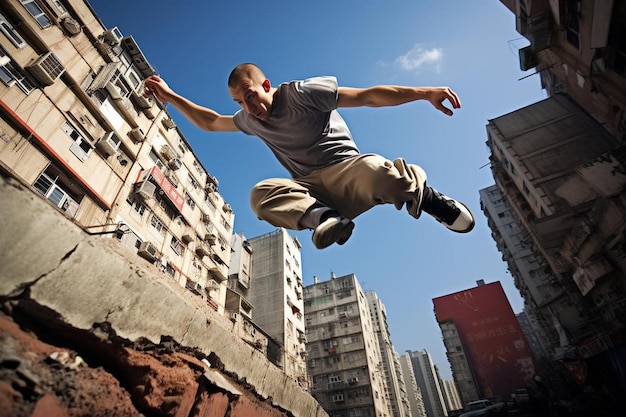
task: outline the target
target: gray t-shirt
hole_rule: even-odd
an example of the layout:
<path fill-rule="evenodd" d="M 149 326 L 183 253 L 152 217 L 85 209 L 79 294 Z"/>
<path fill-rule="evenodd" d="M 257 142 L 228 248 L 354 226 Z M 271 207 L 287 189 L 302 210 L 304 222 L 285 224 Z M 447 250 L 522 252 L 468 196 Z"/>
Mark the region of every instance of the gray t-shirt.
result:
<path fill-rule="evenodd" d="M 359 151 L 344 120 L 337 111 L 338 84 L 335 77 L 317 77 L 299 81 L 280 84 L 274 97 L 271 114 L 266 121 L 262 121 L 242 109 L 234 115 L 234 123 L 245 134 L 258 136 L 267 144 L 278 160 L 290 173 L 295 178 L 306 175 L 315 170 L 341 161 L 359 154 Z"/>

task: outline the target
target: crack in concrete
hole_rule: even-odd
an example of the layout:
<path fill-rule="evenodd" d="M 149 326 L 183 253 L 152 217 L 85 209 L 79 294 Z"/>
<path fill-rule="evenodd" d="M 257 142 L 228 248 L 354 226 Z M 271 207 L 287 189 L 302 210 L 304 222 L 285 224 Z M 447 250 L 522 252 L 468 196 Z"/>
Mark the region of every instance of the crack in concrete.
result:
<path fill-rule="evenodd" d="M 79 243 L 77 243 L 73 248 L 63 255 L 58 264 L 54 267 L 48 271 L 40 275 L 36 278 L 30 281 L 23 282 L 18 285 L 15 289 L 11 291 L 7 294 L 0 295 L 0 302 L 8 301 L 13 300 L 24 298 L 30 298 L 30 289 L 41 280 L 58 269 L 65 261 L 71 257 L 73 253 L 78 249 Z"/>

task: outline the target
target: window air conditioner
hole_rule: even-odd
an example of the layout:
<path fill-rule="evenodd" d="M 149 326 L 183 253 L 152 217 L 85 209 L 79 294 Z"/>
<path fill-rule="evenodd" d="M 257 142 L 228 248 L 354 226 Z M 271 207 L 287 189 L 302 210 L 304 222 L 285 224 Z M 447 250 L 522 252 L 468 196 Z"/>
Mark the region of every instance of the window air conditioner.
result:
<path fill-rule="evenodd" d="M 211 193 L 216 191 L 216 187 L 215 184 L 211 183 L 207 183 L 206 187 L 205 188 L 206 192 Z"/>
<path fill-rule="evenodd" d="M 145 135 L 142 129 L 138 127 L 133 129 L 129 132 L 129 136 L 136 142 L 143 142 L 145 139 Z"/>
<path fill-rule="evenodd" d="M 158 252 L 156 248 L 151 242 L 148 241 L 142 242 L 140 246 L 137 254 L 149 260 L 155 260 L 157 256 Z"/>
<path fill-rule="evenodd" d="M 49 52 L 43 55 L 42 55 L 32 64 L 26 67 L 26 68 L 36 80 L 45 86 L 51 86 L 65 71 L 61 63 L 54 53 Z"/>
<path fill-rule="evenodd" d="M 162 119 L 162 121 L 163 124 L 168 130 L 171 129 L 175 128 L 176 126 L 175 122 L 170 118 L 166 118 Z"/>
<path fill-rule="evenodd" d="M 181 160 L 177 158 L 172 158 L 168 163 L 169 168 L 173 170 L 177 170 L 181 168 L 182 166 L 182 162 Z"/>
<path fill-rule="evenodd" d="M 153 197 L 154 197 L 156 190 L 156 185 L 149 181 L 145 180 L 141 182 L 136 184 L 136 193 L 141 196 L 144 200 L 147 200 Z"/>
<path fill-rule="evenodd" d="M 119 148 L 121 141 L 119 137 L 113 132 L 108 132 L 96 143 L 96 147 L 103 153 L 108 157 L 116 154 Z"/>
<path fill-rule="evenodd" d="M 160 153 L 162 157 L 168 161 L 169 161 L 175 158 L 176 156 L 169 145 L 163 145 L 160 150 Z"/>
<path fill-rule="evenodd" d="M 104 41 L 113 46 L 118 45 L 121 41 L 123 37 L 123 36 L 121 32 L 118 28 L 119 27 L 114 27 L 104 32 L 101 36 L 103 41 Z"/>
<path fill-rule="evenodd" d="M 223 211 L 228 212 L 232 212 L 232 208 L 230 204 L 224 204 L 223 209 Z"/>

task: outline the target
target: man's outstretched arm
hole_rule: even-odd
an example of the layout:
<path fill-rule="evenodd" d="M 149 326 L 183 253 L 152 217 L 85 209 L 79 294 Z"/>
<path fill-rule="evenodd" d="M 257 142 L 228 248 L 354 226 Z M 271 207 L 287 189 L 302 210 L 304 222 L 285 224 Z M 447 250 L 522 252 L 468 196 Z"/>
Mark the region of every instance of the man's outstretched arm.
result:
<path fill-rule="evenodd" d="M 366 88 L 339 87 L 338 92 L 338 107 L 358 107 L 363 106 L 374 107 L 393 106 L 419 100 L 427 100 L 437 109 L 449 116 L 453 115 L 453 110 L 442 104 L 447 99 L 453 109 L 457 109 L 461 107 L 460 101 L 456 93 L 448 87 L 415 87 L 382 85 Z"/>
<path fill-rule="evenodd" d="M 145 79 L 144 83 L 145 87 L 144 95 L 148 96 L 152 94 L 163 103 L 170 103 L 188 119 L 199 128 L 208 131 L 239 131 L 233 121 L 233 116 L 224 116 L 211 109 L 196 104 L 182 96 L 176 93 L 169 87 L 165 81 L 158 76 L 153 75 Z"/>

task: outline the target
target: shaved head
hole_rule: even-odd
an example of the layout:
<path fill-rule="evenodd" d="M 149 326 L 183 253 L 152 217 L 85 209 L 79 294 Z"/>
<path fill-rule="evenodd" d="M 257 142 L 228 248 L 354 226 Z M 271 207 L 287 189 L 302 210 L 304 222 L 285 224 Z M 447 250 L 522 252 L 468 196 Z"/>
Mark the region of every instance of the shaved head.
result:
<path fill-rule="evenodd" d="M 235 88 L 239 85 L 241 81 L 245 79 L 249 79 L 260 84 L 264 82 L 266 78 L 262 70 L 256 65 L 252 63 L 244 63 L 238 65 L 232 70 L 228 79 L 228 88 Z"/>

